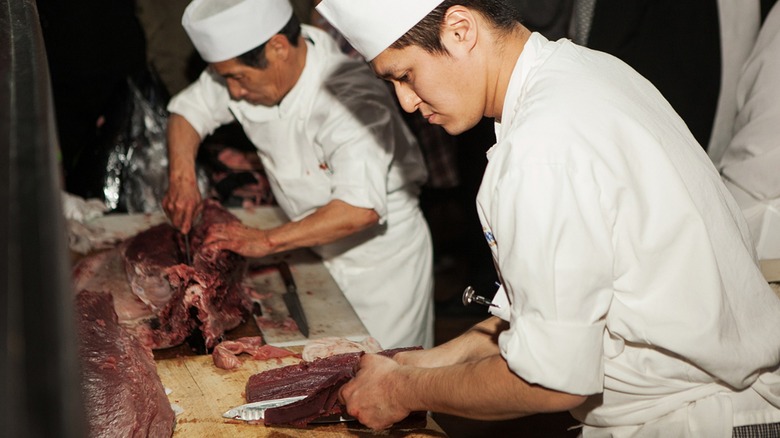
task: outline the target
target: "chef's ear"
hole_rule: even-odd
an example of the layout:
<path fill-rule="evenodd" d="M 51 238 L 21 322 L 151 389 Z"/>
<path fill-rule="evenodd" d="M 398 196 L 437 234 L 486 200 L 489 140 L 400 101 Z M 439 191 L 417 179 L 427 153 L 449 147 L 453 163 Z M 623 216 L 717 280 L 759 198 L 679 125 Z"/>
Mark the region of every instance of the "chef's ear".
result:
<path fill-rule="evenodd" d="M 286 36 L 279 34 L 274 34 L 268 41 L 265 48 L 266 56 L 270 61 L 280 60 L 285 61 L 289 56 L 291 45 Z"/>
<path fill-rule="evenodd" d="M 444 46 L 452 55 L 460 51 L 469 51 L 476 45 L 478 28 L 476 18 L 471 10 L 460 5 L 456 5 L 451 7 L 446 11 L 440 36 Z"/>

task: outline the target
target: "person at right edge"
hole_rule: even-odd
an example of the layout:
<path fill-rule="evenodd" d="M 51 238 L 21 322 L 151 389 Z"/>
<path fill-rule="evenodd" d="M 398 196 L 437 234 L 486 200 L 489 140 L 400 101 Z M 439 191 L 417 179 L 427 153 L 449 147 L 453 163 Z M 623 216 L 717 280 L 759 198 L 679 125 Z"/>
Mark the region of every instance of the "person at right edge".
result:
<path fill-rule="evenodd" d="M 385 429 L 413 411 L 432 411 L 486 420 L 510 419 L 538 413 L 568 411 L 580 422 L 583 437 L 777 437 L 780 431 L 780 303 L 760 271 L 745 219 L 706 153 L 677 114 L 652 84 L 618 58 L 562 40 L 552 41 L 525 28 L 511 8 L 501 0 L 324 0 L 317 8 L 371 64 L 377 75 L 391 82 L 405 111 L 418 111 L 453 135 L 468 130 L 484 116 L 495 119 L 497 142 L 487 153 L 488 161 L 476 204 L 501 282 L 488 318 L 453 340 L 432 349 L 400 353 L 391 358 L 370 354 L 362 356 L 355 378 L 343 386 L 339 396 L 350 414 L 372 429 Z"/>

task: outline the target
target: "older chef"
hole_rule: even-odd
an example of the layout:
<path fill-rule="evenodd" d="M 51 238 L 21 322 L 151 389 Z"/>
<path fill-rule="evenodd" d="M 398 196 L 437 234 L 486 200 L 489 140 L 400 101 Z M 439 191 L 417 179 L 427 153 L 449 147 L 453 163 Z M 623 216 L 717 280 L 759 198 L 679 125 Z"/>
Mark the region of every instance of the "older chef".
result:
<path fill-rule="evenodd" d="M 254 229 L 238 224 L 211 227 L 206 244 L 254 258 L 306 246 L 318 253 L 371 335 L 385 348 L 420 345 L 432 347 L 432 248 L 429 230 L 418 206 L 419 187 L 427 177 L 419 147 L 395 109 L 392 94 L 364 63 L 347 58 L 325 32 L 299 23 L 287 0 L 239 0 L 225 1 L 195 0 L 186 9 L 181 23 L 208 66 L 197 81 L 174 97 L 169 105 L 169 189 L 163 204 L 174 225 L 187 232 L 199 207 L 200 197 L 196 187 L 193 162 L 202 138 L 221 125 L 237 120 L 256 147 L 277 202 L 292 221 L 274 229 Z"/>
<path fill-rule="evenodd" d="M 363 356 L 356 378 L 342 388 L 340 395 L 352 415 L 373 428 L 384 428 L 411 412 L 428 410 L 483 419 L 504 419 L 542 412 L 569 411 L 581 422 L 584 437 L 728 437 L 761 431 L 780 433 L 780 301 L 761 275 L 743 216 L 708 157 L 677 114 L 651 84 L 617 58 L 561 40 L 554 42 L 526 29 L 502 0 L 324 0 L 317 8 L 370 61 L 376 74 L 392 82 L 403 109 L 419 112 L 454 135 L 472 127 L 483 115 L 496 119 L 497 143 L 487 152 L 489 160 L 477 198 L 482 225 L 503 285 L 493 302 L 495 315 L 452 341 L 427 351 L 402 353 L 391 359 L 375 355 Z"/>

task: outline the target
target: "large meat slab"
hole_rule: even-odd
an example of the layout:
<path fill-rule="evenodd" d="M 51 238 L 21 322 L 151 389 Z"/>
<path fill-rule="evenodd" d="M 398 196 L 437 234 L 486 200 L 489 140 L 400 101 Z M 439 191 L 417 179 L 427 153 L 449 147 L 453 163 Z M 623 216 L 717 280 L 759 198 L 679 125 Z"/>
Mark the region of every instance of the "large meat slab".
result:
<path fill-rule="evenodd" d="M 111 294 L 103 292 L 81 291 L 76 295 L 76 302 L 82 389 L 89 428 L 89 437 L 170 437 L 173 433 L 175 417 L 157 372 L 151 351 L 119 325 Z"/>
<path fill-rule="evenodd" d="M 112 293 L 120 324 L 133 333 L 146 345 L 154 350 L 178 345 L 194 333 L 199 334 L 206 349 L 213 348 L 220 340 L 225 331 L 235 328 L 248 317 L 249 303 L 242 289 L 242 282 L 246 269 L 246 260 L 237 254 L 226 251 L 207 251 L 202 244 L 208 227 L 215 223 L 239 221 L 216 201 L 206 200 L 199 220 L 190 232 L 190 239 L 193 262 L 191 266 L 186 263 L 183 235 L 167 223 L 158 224 L 123 241 L 115 248 L 83 258 L 73 269 L 74 290 L 106 291 Z"/>
<path fill-rule="evenodd" d="M 336 355 L 271 370 L 253 375 L 248 379 L 245 392 L 247 403 L 297 396 L 306 396 L 306 398 L 285 406 L 266 410 L 263 421 L 267 425 L 291 425 L 297 427 L 305 427 L 312 421 L 321 417 L 346 414 L 346 407 L 339 402 L 337 398 L 340 387 L 355 376 L 355 370 L 364 352 L 355 352 Z M 398 352 L 421 348 L 419 347 L 385 350 L 377 353 L 391 358 Z M 424 414 L 414 413 L 415 418 L 424 418 Z"/>

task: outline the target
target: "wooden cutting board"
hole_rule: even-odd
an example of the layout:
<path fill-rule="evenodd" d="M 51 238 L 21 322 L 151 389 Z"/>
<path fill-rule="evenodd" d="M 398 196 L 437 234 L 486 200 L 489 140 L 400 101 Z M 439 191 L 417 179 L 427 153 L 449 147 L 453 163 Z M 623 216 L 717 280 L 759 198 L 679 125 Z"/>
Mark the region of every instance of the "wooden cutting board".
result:
<path fill-rule="evenodd" d="M 209 355 L 174 358 L 157 361 L 157 370 L 164 386 L 169 392 L 168 397 L 178 414 L 174 437 L 198 438 L 215 437 L 282 437 L 315 436 L 330 437 L 353 436 L 366 436 L 375 434 L 356 422 L 316 425 L 303 429 L 279 427 L 267 427 L 261 424 L 248 424 L 242 421 L 223 418 L 222 414 L 231 408 L 245 403 L 244 394 L 246 382 L 252 374 L 270 369 L 297 363 L 300 359 L 295 358 L 273 359 L 262 361 L 253 360 L 246 355 L 238 356 L 244 363 L 238 370 L 227 371 L 217 368 Z M 380 434 L 384 436 L 423 437 L 447 437 L 442 430 L 429 415 L 424 425 L 402 423 Z M 294 347 L 292 351 L 301 352 L 301 347 Z"/>
<path fill-rule="evenodd" d="M 266 343 L 281 347 L 305 344 L 308 340 L 332 336 L 346 338 L 357 341 L 365 339 L 369 334 L 352 307 L 320 260 L 313 254 L 307 251 L 294 251 L 265 258 L 250 260 L 250 267 L 244 283 L 258 293 L 258 301 L 264 315 L 256 320 Z M 299 297 L 310 328 L 309 339 L 305 338 L 298 330 L 289 328 L 289 313 L 281 295 L 286 291 L 284 283 L 277 269 L 270 267 L 282 261 L 287 262 L 297 287 Z"/>

